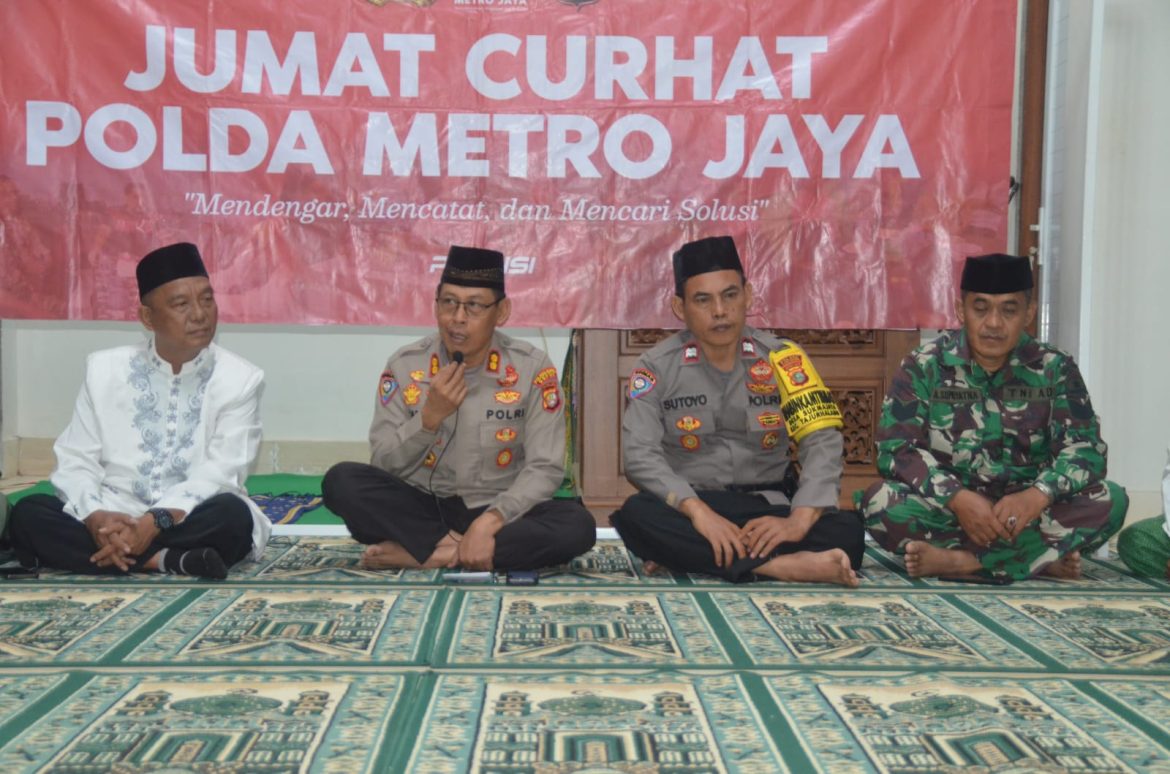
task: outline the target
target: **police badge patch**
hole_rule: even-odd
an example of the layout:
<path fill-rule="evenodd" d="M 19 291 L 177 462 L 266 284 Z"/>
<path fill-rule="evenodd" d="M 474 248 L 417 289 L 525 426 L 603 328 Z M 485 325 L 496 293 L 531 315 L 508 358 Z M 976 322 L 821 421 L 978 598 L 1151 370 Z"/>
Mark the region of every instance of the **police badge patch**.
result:
<path fill-rule="evenodd" d="M 697 451 L 700 447 L 700 440 L 698 436 L 693 434 L 687 434 L 680 437 L 680 443 L 682 447 L 688 451 Z"/>
<path fill-rule="evenodd" d="M 760 425 L 765 428 L 778 427 L 783 421 L 782 417 L 779 413 L 770 411 L 758 414 L 757 419 Z"/>
<path fill-rule="evenodd" d="M 654 373 L 644 368 L 636 368 L 632 373 L 629 381 L 628 394 L 631 399 L 635 399 L 652 391 L 656 384 L 656 377 Z"/>
<path fill-rule="evenodd" d="M 403 389 L 404 402 L 408 405 L 414 406 L 418 403 L 421 393 L 421 389 L 416 384 L 412 383 Z"/>
<path fill-rule="evenodd" d="M 511 387 L 516 385 L 519 379 L 518 373 L 512 364 L 507 364 L 505 368 L 505 375 L 497 380 L 497 384 L 502 387 Z"/>
<path fill-rule="evenodd" d="M 380 378 L 378 392 L 379 400 L 382 406 L 387 406 L 398 388 L 398 383 L 391 371 L 384 371 Z"/>
<path fill-rule="evenodd" d="M 542 392 L 542 404 L 545 411 L 550 412 L 555 412 L 560 405 L 561 399 L 558 387 L 554 384 L 545 388 Z"/>

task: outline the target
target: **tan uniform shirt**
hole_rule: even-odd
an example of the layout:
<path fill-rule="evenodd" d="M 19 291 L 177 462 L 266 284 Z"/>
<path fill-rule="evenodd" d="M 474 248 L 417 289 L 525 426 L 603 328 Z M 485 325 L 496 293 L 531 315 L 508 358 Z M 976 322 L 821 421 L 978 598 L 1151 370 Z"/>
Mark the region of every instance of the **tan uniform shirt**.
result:
<path fill-rule="evenodd" d="M 487 359 L 480 367 L 465 374 L 469 392 L 456 413 L 446 418 L 435 433 L 423 428 L 421 414 L 432 376 L 449 361 L 437 333 L 402 348 L 390 357 L 380 380 L 370 432 L 371 463 L 422 489 L 435 491 L 440 496 L 460 495 L 469 507 L 489 506 L 511 522 L 554 494 L 564 478 L 565 433 L 564 410 L 557 372 L 546 353 L 497 331 L 493 336 Z"/>
<path fill-rule="evenodd" d="M 623 419 L 624 472 L 631 482 L 676 507 L 696 492 L 781 482 L 788 466 L 788 435 L 780 411 L 778 387 L 767 354 L 781 343 L 776 337 L 745 326 L 738 362 L 728 375 L 706 362 L 696 338 L 685 330 L 659 343 L 639 359 L 629 381 L 629 398 Z M 792 506 L 836 507 L 841 486 L 843 438 L 838 429 L 822 429 L 805 437 L 799 447 L 801 475 Z M 789 502 L 780 491 L 762 489 L 759 493 L 776 505 Z"/>

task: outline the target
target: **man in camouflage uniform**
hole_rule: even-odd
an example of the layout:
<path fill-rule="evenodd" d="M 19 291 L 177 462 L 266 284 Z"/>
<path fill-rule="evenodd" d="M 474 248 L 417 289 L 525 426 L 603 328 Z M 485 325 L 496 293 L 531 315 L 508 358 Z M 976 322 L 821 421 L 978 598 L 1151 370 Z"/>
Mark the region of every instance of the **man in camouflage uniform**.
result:
<path fill-rule="evenodd" d="M 997 254 L 966 259 L 956 311 L 963 326 L 912 352 L 903 362 L 884 401 L 877 441 L 877 467 L 885 480 L 869 487 L 862 500 L 869 532 L 888 550 L 905 554 L 907 570 L 911 576 L 951 576 L 993 580 L 1019 580 L 1041 574 L 1078 578 L 1081 552 L 1100 546 L 1121 527 L 1129 500 L 1123 489 L 1106 480 L 1106 447 L 1084 383 L 1072 357 L 1033 339 L 1024 331 L 1036 313 L 1028 259 Z"/>
<path fill-rule="evenodd" d="M 839 412 L 829 399 L 837 423 L 809 432 L 799 443 L 801 475 L 794 495 L 785 494 L 789 444 L 779 387 L 768 357 L 782 343 L 779 339 L 744 325 L 752 294 L 731 237 L 715 237 L 687 244 L 674 254 L 675 294 L 671 308 L 687 329 L 663 341 L 641 357 L 630 379 L 623 428 L 624 473 L 640 489 L 610 519 L 629 549 L 644 560 L 650 570 L 661 564 L 675 571 L 705 573 L 741 583 L 759 577 L 798 582 L 826 582 L 856 587 L 865 536 L 859 513 L 837 510 L 843 462 Z M 791 344 L 802 379 L 817 378 L 805 354 Z"/>
<path fill-rule="evenodd" d="M 404 347 L 390 357 L 379 381 L 370 436 L 372 465 L 345 461 L 330 469 L 323 480 L 324 503 L 344 520 L 354 538 L 369 546 L 363 554 L 363 565 L 374 569 L 408 567 L 460 567 L 473 570 L 531 569 L 563 563 L 593 547 L 596 525 L 590 513 L 576 501 L 551 499 L 564 477 L 565 432 L 564 409 L 557 372 L 544 352 L 496 331 L 510 316 L 510 301 L 504 294 L 503 255 L 496 251 L 454 246 L 450 250 L 434 303 L 439 332 Z"/>

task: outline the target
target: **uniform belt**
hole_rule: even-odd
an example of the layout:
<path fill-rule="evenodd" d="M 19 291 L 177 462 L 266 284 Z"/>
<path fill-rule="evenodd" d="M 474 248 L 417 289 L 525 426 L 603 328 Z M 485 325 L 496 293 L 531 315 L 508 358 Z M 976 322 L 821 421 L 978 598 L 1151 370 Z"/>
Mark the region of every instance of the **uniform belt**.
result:
<path fill-rule="evenodd" d="M 745 493 L 764 491 L 784 491 L 784 485 L 780 482 L 766 482 L 768 483 L 745 484 L 732 484 L 725 487 L 726 491 Z"/>

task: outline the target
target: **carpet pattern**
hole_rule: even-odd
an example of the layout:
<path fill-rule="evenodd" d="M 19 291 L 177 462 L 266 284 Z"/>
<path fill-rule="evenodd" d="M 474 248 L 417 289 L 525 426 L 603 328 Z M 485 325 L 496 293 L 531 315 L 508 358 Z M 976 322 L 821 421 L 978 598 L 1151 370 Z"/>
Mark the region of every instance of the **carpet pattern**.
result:
<path fill-rule="evenodd" d="M 275 537 L 261 561 L 238 566 L 224 584 L 171 576 L 102 577 L 55 574 L 0 585 L 0 770 L 7 772 L 478 772 L 482 774 L 818 772 L 1170 772 L 1170 582 L 1132 577 L 1120 563 L 1085 559 L 1086 580 L 1022 582 L 1005 588 L 909 579 L 893 556 L 868 548 L 862 588 L 850 591 L 812 585 L 732 585 L 707 577 L 648 573 L 617 541 L 605 541 L 569 565 L 545 570 L 536 587 L 450 584 L 439 570 L 372 572 L 359 567 L 361 547 L 345 538 Z"/>

